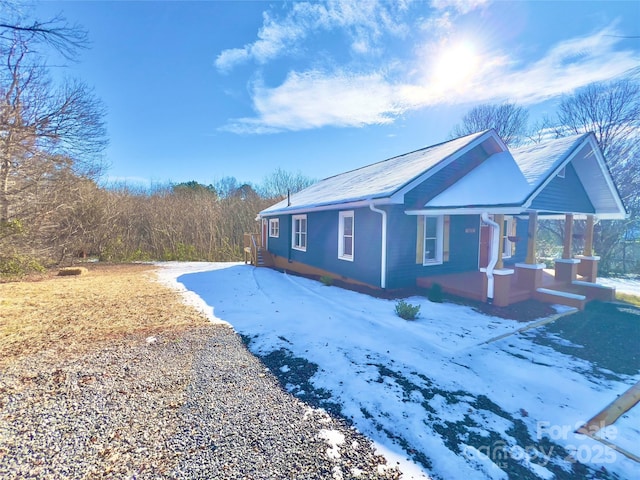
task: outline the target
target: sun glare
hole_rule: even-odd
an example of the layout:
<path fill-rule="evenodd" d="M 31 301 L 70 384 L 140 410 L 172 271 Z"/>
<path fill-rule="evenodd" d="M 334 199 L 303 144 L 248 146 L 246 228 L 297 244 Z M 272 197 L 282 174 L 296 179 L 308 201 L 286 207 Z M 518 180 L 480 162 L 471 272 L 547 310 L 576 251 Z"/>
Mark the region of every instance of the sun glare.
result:
<path fill-rule="evenodd" d="M 479 63 L 479 57 L 474 47 L 470 43 L 462 42 L 457 44 L 449 46 L 442 51 L 435 63 L 434 68 L 434 78 L 436 85 L 443 89 L 456 89 L 468 84 L 474 74 L 477 70 Z"/>

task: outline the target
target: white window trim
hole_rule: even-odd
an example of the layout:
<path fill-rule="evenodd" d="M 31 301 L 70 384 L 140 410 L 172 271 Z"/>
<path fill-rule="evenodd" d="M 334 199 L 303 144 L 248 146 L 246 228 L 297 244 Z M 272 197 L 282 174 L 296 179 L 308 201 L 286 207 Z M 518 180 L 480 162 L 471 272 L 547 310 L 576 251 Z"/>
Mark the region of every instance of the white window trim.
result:
<path fill-rule="evenodd" d="M 423 266 L 441 265 L 443 262 L 443 247 L 444 237 L 443 233 L 444 229 L 444 216 L 440 215 L 437 216 L 429 215 L 424 218 L 423 239 Z M 427 218 L 431 217 L 437 219 L 436 230 L 436 252 L 435 259 L 431 260 L 426 258 L 426 250 L 425 245 L 427 237 Z"/>
<path fill-rule="evenodd" d="M 343 260 L 350 261 L 354 261 L 354 246 L 355 230 L 354 211 L 339 211 L 338 248 L 338 258 Z M 344 253 L 344 218 L 351 218 L 352 225 L 351 242 L 351 250 L 352 254 L 348 255 Z"/>
<path fill-rule="evenodd" d="M 300 215 L 292 215 L 292 249 L 300 251 L 306 252 L 307 247 L 308 243 L 308 231 L 307 214 L 302 214 Z M 305 221 L 305 228 L 304 232 L 296 232 L 296 220 L 302 220 L 303 218 Z M 304 233 L 305 242 L 304 247 L 297 245 L 296 241 L 298 236 L 301 236 L 299 234 Z"/>
<path fill-rule="evenodd" d="M 514 242 L 511 242 L 508 238 L 511 234 L 513 227 L 513 217 L 509 216 L 505 216 L 504 219 L 506 223 L 506 227 L 503 233 L 503 240 L 502 244 L 503 246 L 502 259 L 508 259 L 512 257 L 513 246 Z"/>
<path fill-rule="evenodd" d="M 566 176 L 566 166 L 564 166 L 558 171 L 557 176 L 559 178 L 564 179 Z"/>
<path fill-rule="evenodd" d="M 279 238 L 279 234 L 280 230 L 279 225 L 279 218 L 274 218 L 276 219 L 269 219 L 268 230 L 268 234 L 269 238 Z"/>

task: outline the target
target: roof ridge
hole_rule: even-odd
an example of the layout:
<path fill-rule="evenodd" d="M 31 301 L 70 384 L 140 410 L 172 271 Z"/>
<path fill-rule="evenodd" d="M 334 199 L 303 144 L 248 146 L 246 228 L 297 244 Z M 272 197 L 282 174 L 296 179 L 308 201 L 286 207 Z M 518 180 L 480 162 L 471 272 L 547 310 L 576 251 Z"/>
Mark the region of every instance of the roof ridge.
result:
<path fill-rule="evenodd" d="M 351 173 L 386 162 L 397 159 L 401 157 L 408 156 L 423 151 L 427 151 L 464 138 L 474 136 L 480 137 L 493 129 L 489 129 L 458 137 L 432 145 L 417 149 L 412 151 L 397 155 L 365 165 L 321 179 L 318 183 Z"/>

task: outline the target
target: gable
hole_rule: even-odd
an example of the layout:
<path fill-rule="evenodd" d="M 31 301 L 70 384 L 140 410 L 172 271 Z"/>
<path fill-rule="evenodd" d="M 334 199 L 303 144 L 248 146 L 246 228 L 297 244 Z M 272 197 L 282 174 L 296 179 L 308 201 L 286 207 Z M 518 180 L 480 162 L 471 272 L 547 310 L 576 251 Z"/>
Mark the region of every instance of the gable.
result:
<path fill-rule="evenodd" d="M 593 213 L 601 219 L 622 219 L 626 217 L 626 211 L 593 133 L 589 133 L 584 135 L 555 140 L 547 143 L 552 149 L 574 138 L 578 138 L 565 153 L 557 157 L 548 175 L 539 177 L 542 181 L 541 185 L 533 192 L 525 206 L 529 208 L 535 204 L 544 209 L 548 208 L 552 211 L 570 213 Z M 562 189 L 558 184 L 560 179 L 555 176 L 561 168 L 566 166 L 570 177 L 566 187 L 567 191 L 576 195 L 576 199 L 563 197 L 567 207 L 558 210 L 557 201 L 552 198 L 560 199 Z M 585 200 L 585 194 L 590 204 L 590 209 Z M 574 207 L 573 211 L 568 208 L 570 205 Z M 536 162 L 527 162 L 532 166 Z M 542 194 L 542 199 L 537 201 Z"/>
<path fill-rule="evenodd" d="M 502 151 L 501 146 L 496 142 L 494 138 L 490 137 L 484 141 L 475 146 L 430 176 L 424 181 L 404 195 L 404 203 L 407 208 L 421 208 L 429 201 L 446 190 L 457 182 L 492 155 Z"/>
<path fill-rule="evenodd" d="M 529 185 L 509 152 L 502 152 L 492 155 L 453 185 L 424 204 L 424 208 L 431 209 L 466 208 L 481 207 L 481 208 L 501 206 L 516 206 L 521 205 L 530 189 Z"/>
<path fill-rule="evenodd" d="M 566 165 L 564 179 L 557 175 L 549 182 L 535 198 L 531 204 L 531 208 L 543 212 L 550 212 L 563 213 L 567 212 L 591 214 L 595 213 L 595 209 L 571 162 Z"/>
<path fill-rule="evenodd" d="M 594 214 L 603 219 L 625 219 L 626 212 L 593 133 L 572 136 L 530 145 L 509 151 L 493 129 L 456 139 L 409 153 L 325 179 L 260 212 L 262 218 L 284 213 L 291 214 L 386 205 L 402 205 L 406 213 L 411 215 L 437 211 L 477 213 L 490 209 L 504 213 L 515 214 L 534 209 L 542 212 Z M 570 174 L 561 182 L 555 175 L 565 166 Z"/>

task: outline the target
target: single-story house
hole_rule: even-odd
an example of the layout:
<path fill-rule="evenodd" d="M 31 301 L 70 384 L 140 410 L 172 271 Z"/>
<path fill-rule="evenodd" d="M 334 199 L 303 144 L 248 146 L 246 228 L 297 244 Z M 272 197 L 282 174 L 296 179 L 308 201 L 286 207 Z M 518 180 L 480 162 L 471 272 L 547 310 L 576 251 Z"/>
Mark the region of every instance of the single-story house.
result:
<path fill-rule="evenodd" d="M 551 140 L 510 150 L 494 130 L 487 130 L 411 152 L 324 179 L 260 212 L 261 233 L 252 239 L 256 262 L 303 274 L 324 275 L 380 289 L 429 288 L 434 282 L 451 293 L 503 305 L 534 297 L 546 301 L 582 306 L 589 298 L 610 298 L 612 291 L 595 285 L 598 258 L 592 252 L 593 226 L 595 221 L 625 218 L 626 212 L 594 135 L 590 133 Z M 565 219 L 565 243 L 562 258 L 555 260 L 555 272 L 545 272 L 546 265 L 537 262 L 535 255 L 537 223 L 542 218 Z M 586 219 L 583 256 L 572 256 L 573 222 Z"/>

